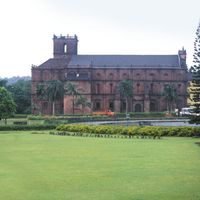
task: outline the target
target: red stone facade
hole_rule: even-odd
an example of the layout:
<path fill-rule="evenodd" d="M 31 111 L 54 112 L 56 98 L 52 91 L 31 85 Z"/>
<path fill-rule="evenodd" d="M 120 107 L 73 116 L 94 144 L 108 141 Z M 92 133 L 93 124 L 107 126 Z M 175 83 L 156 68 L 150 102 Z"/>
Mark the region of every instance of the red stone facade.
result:
<path fill-rule="evenodd" d="M 53 80 L 58 80 L 62 81 L 65 87 L 68 82 L 71 82 L 76 85 L 81 95 L 86 97 L 92 105 L 92 108 L 85 108 L 83 113 L 91 113 L 91 111 L 100 111 L 111 110 L 117 112 L 124 112 L 126 107 L 125 102 L 120 96 L 116 89 L 121 80 L 128 79 L 133 81 L 133 98 L 128 101 L 128 110 L 131 112 L 139 112 L 162 111 L 166 111 L 166 102 L 162 94 L 162 93 L 166 84 L 173 84 L 177 91 L 178 96 L 176 104 L 174 107 L 179 108 L 186 106 L 187 102 L 187 77 L 186 52 L 184 49 L 180 50 L 177 55 L 165 55 L 161 56 L 157 55 L 136 56 L 136 55 L 131 56 L 109 55 L 104 56 L 100 55 L 77 55 L 77 46 L 78 40 L 76 35 L 72 37 L 70 36 L 54 36 L 54 58 L 48 60 L 44 63 L 37 67 L 35 66 L 32 67 L 32 101 L 35 106 L 33 108 L 33 113 L 37 113 L 52 114 L 52 102 L 41 100 L 36 94 L 37 84 L 47 82 Z M 66 94 L 62 99 L 56 103 L 56 114 L 72 114 L 72 97 Z M 82 112 L 81 107 L 75 107 L 75 113 L 77 114 Z"/>

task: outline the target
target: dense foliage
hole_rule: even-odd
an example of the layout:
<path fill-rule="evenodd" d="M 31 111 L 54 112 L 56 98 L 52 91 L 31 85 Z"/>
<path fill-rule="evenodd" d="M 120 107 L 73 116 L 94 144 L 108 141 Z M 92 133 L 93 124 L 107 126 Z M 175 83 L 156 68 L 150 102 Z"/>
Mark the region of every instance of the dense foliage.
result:
<path fill-rule="evenodd" d="M 199 22 L 196 32 L 196 36 L 194 44 L 194 50 L 193 59 L 193 63 L 194 63 L 190 70 L 192 74 L 192 83 L 189 91 L 190 95 L 190 98 L 192 102 L 192 104 L 195 108 L 195 112 L 198 113 L 200 113 L 200 24 Z M 191 120 L 192 123 L 200 123 L 200 116 L 193 116 Z"/>
<path fill-rule="evenodd" d="M 29 80 L 25 80 L 21 79 L 16 82 L 12 84 L 7 86 L 8 91 L 12 94 L 14 101 L 16 104 L 16 113 L 19 114 L 27 114 L 31 113 L 31 81 Z"/>
<path fill-rule="evenodd" d="M 166 103 L 167 106 L 167 110 L 170 114 L 173 111 L 174 107 L 177 97 L 177 93 L 175 88 L 173 84 L 167 84 L 164 88 L 164 90 L 162 94 L 164 96 Z"/>
<path fill-rule="evenodd" d="M 11 95 L 4 87 L 0 87 L 0 119 L 4 119 L 5 120 L 5 124 L 7 123 L 7 119 L 12 116 L 15 112 L 16 108 L 16 104 L 15 104 Z"/>
<path fill-rule="evenodd" d="M 45 83 L 41 83 L 37 85 L 37 88 L 36 93 L 39 99 L 48 100 L 46 101 L 52 102 L 52 114 L 55 115 L 55 105 L 56 101 L 63 99 L 64 90 L 63 83 L 61 81 L 57 80 L 53 80 Z"/>
<path fill-rule="evenodd" d="M 148 136 L 152 137 L 171 136 L 181 136 L 183 137 L 200 136 L 200 127 L 179 127 L 149 126 L 120 126 L 102 125 L 98 126 L 94 125 L 79 125 L 75 124 L 77 125 L 59 125 L 56 129 L 57 131 L 66 132 L 70 132 L 87 133 L 92 134 L 113 135 L 117 135 L 138 136 Z"/>
<path fill-rule="evenodd" d="M 133 97 L 133 82 L 130 80 L 123 80 L 121 81 L 120 81 L 117 89 L 121 97 L 121 100 L 125 99 L 126 105 L 126 116 L 128 112 L 128 100 Z"/>
<path fill-rule="evenodd" d="M 65 88 L 65 94 L 69 96 L 72 96 L 72 111 L 74 115 L 75 109 L 74 111 L 75 107 L 75 101 L 78 95 L 79 95 L 79 91 L 78 90 L 77 85 L 74 84 L 70 82 L 68 82 Z"/>
<path fill-rule="evenodd" d="M 7 131 L 12 130 L 12 131 L 16 130 L 14 131 L 30 130 L 51 130 L 56 128 L 56 125 L 51 125 L 47 124 L 41 125 L 36 124 L 32 125 L 8 125 L 0 126 L 0 131 Z"/>

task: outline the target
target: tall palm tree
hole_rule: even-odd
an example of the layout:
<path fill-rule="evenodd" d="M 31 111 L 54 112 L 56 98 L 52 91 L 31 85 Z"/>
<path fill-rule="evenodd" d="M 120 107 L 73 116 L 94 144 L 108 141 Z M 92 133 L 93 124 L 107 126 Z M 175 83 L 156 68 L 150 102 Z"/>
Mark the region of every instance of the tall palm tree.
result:
<path fill-rule="evenodd" d="M 63 97 L 64 92 L 63 83 L 61 81 L 57 80 L 53 80 L 46 83 L 42 83 L 38 84 L 36 91 L 36 94 L 40 99 L 45 100 L 49 100 L 47 101 L 52 102 L 52 114 L 55 115 L 55 103 L 57 100 L 61 100 Z"/>
<path fill-rule="evenodd" d="M 90 109 L 91 105 L 91 102 L 88 101 L 87 98 L 80 95 L 81 96 L 77 99 L 75 105 L 76 103 L 76 107 L 77 106 L 81 105 L 81 110 L 83 115 L 84 109 L 85 107 L 89 107 Z"/>
<path fill-rule="evenodd" d="M 173 109 L 173 106 L 177 98 L 177 93 L 175 88 L 173 84 L 167 84 L 164 88 L 164 90 L 162 94 L 164 97 L 166 101 L 167 107 L 167 112 L 168 110 L 170 114 Z"/>
<path fill-rule="evenodd" d="M 68 82 L 65 89 L 65 93 L 70 96 L 72 96 L 72 105 L 73 113 L 74 115 L 75 100 L 76 98 L 79 94 L 78 90 L 77 85 L 74 84 L 70 82 Z"/>
<path fill-rule="evenodd" d="M 128 113 L 128 99 L 133 97 L 133 82 L 130 80 L 123 80 L 121 81 L 120 82 L 117 89 L 118 89 L 118 91 L 120 94 L 121 98 L 125 98 L 126 104 L 126 117 Z"/>
<path fill-rule="evenodd" d="M 57 80 L 52 80 L 54 81 L 50 81 L 47 85 L 46 94 L 47 92 L 47 99 L 52 102 L 52 114 L 55 115 L 55 103 L 57 100 L 61 100 L 63 98 L 64 90 L 63 83 L 61 81 Z"/>

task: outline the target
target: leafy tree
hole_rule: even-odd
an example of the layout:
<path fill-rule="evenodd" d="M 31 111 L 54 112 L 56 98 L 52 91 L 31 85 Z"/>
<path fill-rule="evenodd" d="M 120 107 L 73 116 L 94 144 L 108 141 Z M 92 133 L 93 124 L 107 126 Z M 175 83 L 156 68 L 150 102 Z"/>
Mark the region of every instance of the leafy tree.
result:
<path fill-rule="evenodd" d="M 176 90 L 174 86 L 175 85 L 169 84 L 165 86 L 164 89 L 163 93 L 162 94 L 164 97 L 166 101 L 167 106 L 167 110 L 170 114 L 173 109 L 174 104 L 177 98 L 177 95 Z"/>
<path fill-rule="evenodd" d="M 190 92 L 190 97 L 192 101 L 196 111 L 198 114 L 200 111 L 200 21 L 199 23 L 196 32 L 196 37 L 194 43 L 194 48 L 193 61 L 193 65 L 190 70 L 190 71 L 192 74 L 192 87 L 190 89 L 189 94 Z"/>
<path fill-rule="evenodd" d="M 120 81 L 120 82 L 117 89 L 118 89 L 119 94 L 120 92 L 121 99 L 125 99 L 126 103 L 126 116 L 128 113 L 128 100 L 133 97 L 133 82 L 130 80 L 124 80 Z"/>
<path fill-rule="evenodd" d="M 63 97 L 64 92 L 63 83 L 61 81 L 57 80 L 53 80 L 46 83 L 41 83 L 37 85 L 36 94 L 40 99 L 45 100 L 49 100 L 47 101 L 52 102 L 52 114 L 55 115 L 55 102 L 62 99 Z"/>
<path fill-rule="evenodd" d="M 80 95 L 78 99 L 76 101 L 75 105 L 77 106 L 81 105 L 82 115 L 84 111 L 84 108 L 89 107 L 90 109 L 91 105 L 91 102 L 88 101 L 87 98 Z"/>
<path fill-rule="evenodd" d="M 6 79 L 5 79 L 0 79 L 0 87 L 5 87 L 6 89 L 7 81 Z"/>
<path fill-rule="evenodd" d="M 36 90 L 36 94 L 39 99 L 46 99 L 47 95 L 46 94 L 46 86 L 45 88 L 46 84 L 44 83 L 39 83 L 37 86 Z"/>
<path fill-rule="evenodd" d="M 7 87 L 8 91 L 11 93 L 16 104 L 16 113 L 26 113 L 26 114 L 31 112 L 31 81 L 29 80 L 25 80 L 21 79 L 16 82 L 12 84 Z"/>
<path fill-rule="evenodd" d="M 16 109 L 16 106 L 11 95 L 4 87 L 0 87 L 0 119 L 4 119 L 5 120 L 5 124 L 7 124 L 7 119 L 13 115 Z"/>
<path fill-rule="evenodd" d="M 68 83 L 67 84 L 65 89 L 67 90 L 65 91 L 67 95 L 72 96 L 72 103 L 73 115 L 74 113 L 75 99 L 79 94 L 78 90 L 77 85 L 74 84 L 70 82 Z"/>

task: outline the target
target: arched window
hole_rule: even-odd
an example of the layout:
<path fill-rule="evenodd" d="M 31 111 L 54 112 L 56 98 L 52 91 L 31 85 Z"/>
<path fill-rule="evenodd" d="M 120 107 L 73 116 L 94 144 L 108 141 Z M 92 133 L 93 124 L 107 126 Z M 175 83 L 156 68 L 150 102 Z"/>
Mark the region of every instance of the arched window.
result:
<path fill-rule="evenodd" d="M 113 73 L 110 73 L 109 75 L 109 79 L 113 79 Z"/>
<path fill-rule="evenodd" d="M 127 79 L 128 77 L 127 73 L 123 73 L 123 79 Z"/>
<path fill-rule="evenodd" d="M 141 84 L 137 83 L 136 88 L 136 93 L 139 93 L 140 89 L 140 85 Z"/>
<path fill-rule="evenodd" d="M 156 106 L 155 102 L 150 102 L 150 112 L 155 112 L 156 110 Z"/>
<path fill-rule="evenodd" d="M 108 84 L 110 85 L 110 92 L 112 95 L 113 91 L 113 84 L 112 83 Z"/>
<path fill-rule="evenodd" d="M 96 74 L 97 78 L 101 78 L 101 74 L 99 73 Z"/>
<path fill-rule="evenodd" d="M 101 110 L 101 102 L 100 101 L 96 101 L 95 103 L 95 107 L 94 110 L 98 110 L 96 111 Z"/>
<path fill-rule="evenodd" d="M 168 73 L 164 73 L 164 76 L 167 77 L 168 77 Z"/>
<path fill-rule="evenodd" d="M 142 112 L 142 108 L 141 104 L 136 104 L 135 107 L 135 112 Z"/>
<path fill-rule="evenodd" d="M 100 92 L 100 84 L 98 82 L 96 85 L 96 93 L 99 94 Z"/>
<path fill-rule="evenodd" d="M 109 110 L 114 111 L 114 104 L 113 100 L 110 100 L 109 105 Z"/>
<path fill-rule="evenodd" d="M 154 84 L 152 82 L 150 85 L 150 92 L 153 93 Z"/>
<path fill-rule="evenodd" d="M 64 49 L 64 53 L 67 53 L 67 46 L 68 45 L 64 44 L 64 48 L 62 49 Z"/>
<path fill-rule="evenodd" d="M 151 75 L 153 78 L 154 74 L 155 73 L 150 73 L 150 77 Z"/>

